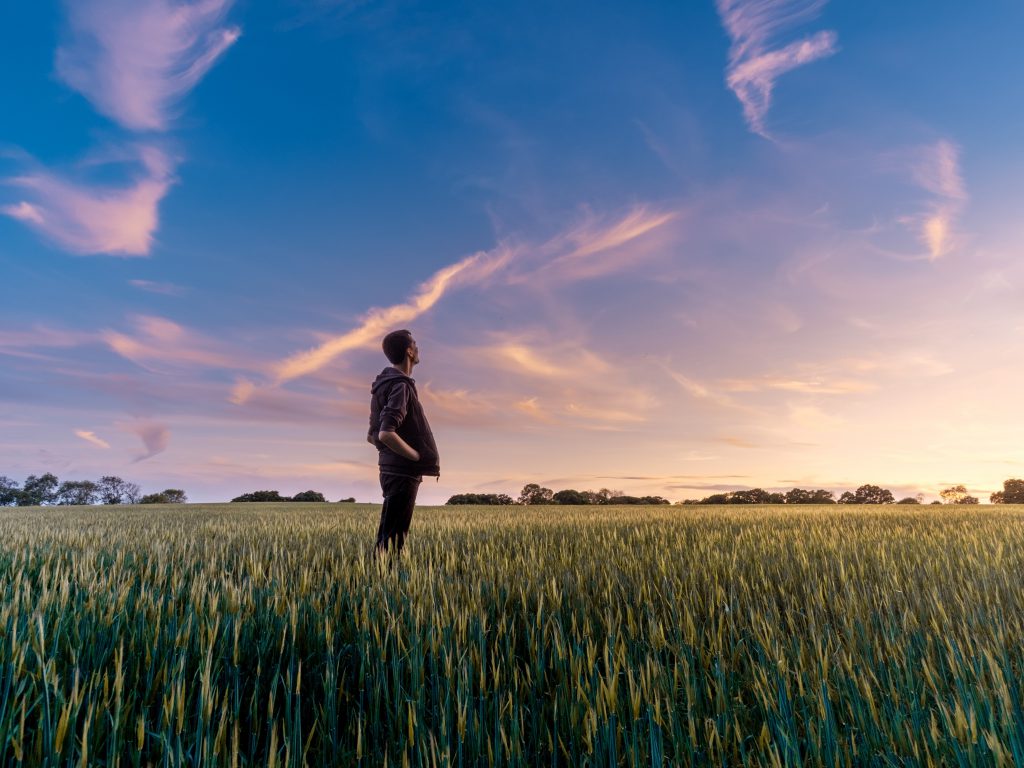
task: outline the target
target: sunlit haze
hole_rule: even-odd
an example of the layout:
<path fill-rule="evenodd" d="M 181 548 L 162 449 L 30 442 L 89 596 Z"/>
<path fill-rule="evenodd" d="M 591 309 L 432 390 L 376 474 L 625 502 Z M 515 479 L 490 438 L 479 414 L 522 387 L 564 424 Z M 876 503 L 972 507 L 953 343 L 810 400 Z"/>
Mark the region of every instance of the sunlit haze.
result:
<path fill-rule="evenodd" d="M 422 356 L 413 373 L 441 453 L 441 480 L 426 479 L 419 501 L 434 504 L 462 492 L 517 494 L 525 483 L 681 499 L 741 488 L 845 490 L 872 482 L 905 497 L 961 483 L 984 501 L 1008 478 L 1024 476 L 1024 257 L 1024 143 L 1020 139 L 1023 6 L 1016 2 L 968 3 L 751 0 L 633 3 L 461 3 L 192 0 L 72 0 L 7 4 L 0 35 L 0 275 L 0 473 L 18 479 L 50 470 L 65 480 L 117 474 L 151 491 L 183 487 L 192 501 L 221 501 L 258 488 L 380 500 L 375 451 L 366 441 L 370 381 L 387 365 L 379 341 L 389 329 L 411 328 Z"/>

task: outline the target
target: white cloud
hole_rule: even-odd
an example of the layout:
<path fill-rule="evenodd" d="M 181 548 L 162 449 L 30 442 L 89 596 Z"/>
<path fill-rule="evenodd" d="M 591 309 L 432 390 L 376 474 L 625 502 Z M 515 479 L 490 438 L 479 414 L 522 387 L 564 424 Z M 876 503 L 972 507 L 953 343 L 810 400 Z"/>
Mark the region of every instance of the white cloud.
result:
<path fill-rule="evenodd" d="M 788 28 L 813 18 L 824 4 L 824 0 L 717 0 L 717 7 L 723 24 L 732 42 L 726 76 L 727 83 L 742 104 L 745 118 L 752 131 L 767 137 L 764 121 L 771 104 L 775 81 L 782 75 L 800 66 L 831 55 L 837 51 L 837 37 L 834 31 L 821 31 L 779 48 L 769 48 L 773 41 Z"/>
<path fill-rule="evenodd" d="M 173 117 L 177 104 L 202 78 L 219 58 L 241 35 L 237 26 L 219 26 L 234 0 L 197 0 L 187 3 L 164 0 L 69 0 L 66 5 L 68 10 L 68 40 L 58 49 L 56 61 L 57 73 L 63 81 L 86 97 L 98 111 L 131 130 L 165 130 Z"/>

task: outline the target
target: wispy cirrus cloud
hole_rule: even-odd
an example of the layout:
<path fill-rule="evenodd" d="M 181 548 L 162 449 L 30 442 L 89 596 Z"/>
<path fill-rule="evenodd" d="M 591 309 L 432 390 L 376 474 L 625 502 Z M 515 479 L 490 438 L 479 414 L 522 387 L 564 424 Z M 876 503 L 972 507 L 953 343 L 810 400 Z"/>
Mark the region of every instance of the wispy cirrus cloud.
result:
<path fill-rule="evenodd" d="M 746 121 L 752 131 L 767 138 L 765 119 L 771 104 L 775 82 L 782 75 L 798 67 L 831 55 L 837 51 L 837 36 L 834 31 L 825 30 L 780 47 L 771 47 L 784 32 L 815 17 L 826 0 L 717 0 L 716 5 L 723 24 L 731 40 L 726 81 L 741 103 Z"/>
<path fill-rule="evenodd" d="M 126 333 L 110 330 L 100 332 L 99 337 L 112 351 L 144 368 L 152 369 L 168 365 L 189 365 L 228 369 L 246 367 L 243 361 L 219 348 L 214 342 L 179 324 L 162 317 L 141 315 L 131 317 L 135 328 L 133 333 Z"/>
<path fill-rule="evenodd" d="M 65 3 L 68 13 L 68 35 L 56 55 L 56 69 L 60 79 L 85 96 L 97 110 L 126 128 L 136 131 L 166 131 L 174 115 L 179 101 L 192 90 L 222 55 L 240 36 L 239 27 L 220 25 L 234 0 L 196 0 L 192 2 L 175 2 L 171 0 L 76 0 Z"/>
<path fill-rule="evenodd" d="M 140 279 L 131 279 L 128 284 L 143 291 L 160 295 L 173 296 L 175 297 L 184 295 L 187 290 L 183 287 L 172 283 L 151 281 Z"/>
<path fill-rule="evenodd" d="M 80 254 L 105 254 L 127 256 L 145 256 L 149 254 L 158 225 L 158 206 L 173 183 L 173 160 L 156 146 L 137 147 L 131 162 L 133 169 L 130 183 L 118 186 L 88 182 L 46 169 L 37 169 L 6 180 L 7 184 L 23 192 L 26 199 L 0 207 L 1 212 L 24 223 L 69 252 Z"/>
<path fill-rule="evenodd" d="M 74 434 L 81 439 L 94 445 L 100 448 L 106 449 L 110 449 L 110 444 L 97 436 L 94 432 L 85 430 L 75 430 Z"/>
<path fill-rule="evenodd" d="M 949 253 L 956 244 L 955 223 L 967 200 L 966 188 L 961 175 L 958 146 L 944 139 L 918 148 L 911 153 L 909 169 L 912 180 L 933 198 L 928 210 L 922 214 L 904 219 L 905 223 L 917 230 L 921 240 L 928 247 L 930 259 L 934 261 Z"/>
<path fill-rule="evenodd" d="M 621 215 L 600 217 L 588 214 L 582 222 L 550 240 L 535 250 L 535 255 L 543 261 L 539 267 L 527 266 L 521 274 L 510 275 L 510 283 L 524 283 L 541 279 L 546 283 L 557 281 L 567 282 L 595 278 L 633 266 L 649 252 L 649 247 L 656 244 L 655 235 L 681 216 L 679 211 L 661 209 L 648 205 L 637 205 Z"/>
<path fill-rule="evenodd" d="M 407 302 L 383 308 L 375 308 L 367 312 L 359 326 L 345 333 L 331 337 L 314 348 L 293 355 L 273 366 L 277 385 L 316 372 L 348 351 L 376 346 L 385 333 L 420 316 L 429 310 L 450 290 L 457 286 L 482 282 L 506 265 L 513 255 L 513 250 L 500 246 L 492 251 L 476 253 L 437 271 L 417 289 Z M 237 387 L 233 395 L 236 402 L 244 402 L 244 393 L 251 394 L 251 387 Z"/>

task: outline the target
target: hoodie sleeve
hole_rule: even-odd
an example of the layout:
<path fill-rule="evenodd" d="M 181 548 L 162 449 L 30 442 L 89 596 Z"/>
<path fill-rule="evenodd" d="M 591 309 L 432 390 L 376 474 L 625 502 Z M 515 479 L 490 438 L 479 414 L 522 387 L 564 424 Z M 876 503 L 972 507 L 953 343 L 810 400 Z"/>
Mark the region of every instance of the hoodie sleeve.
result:
<path fill-rule="evenodd" d="M 401 425 L 406 417 L 409 392 L 409 385 L 403 381 L 398 381 L 391 386 L 387 401 L 380 414 L 380 431 L 396 431 Z"/>

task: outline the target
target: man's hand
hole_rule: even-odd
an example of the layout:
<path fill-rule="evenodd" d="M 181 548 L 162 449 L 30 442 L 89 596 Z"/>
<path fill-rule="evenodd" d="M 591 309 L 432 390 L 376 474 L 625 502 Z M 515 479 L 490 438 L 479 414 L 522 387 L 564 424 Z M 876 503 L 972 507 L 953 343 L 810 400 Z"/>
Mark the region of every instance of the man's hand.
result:
<path fill-rule="evenodd" d="M 420 454 L 410 446 L 394 431 L 380 431 L 378 434 L 378 440 L 396 453 L 414 462 L 420 461 Z"/>

